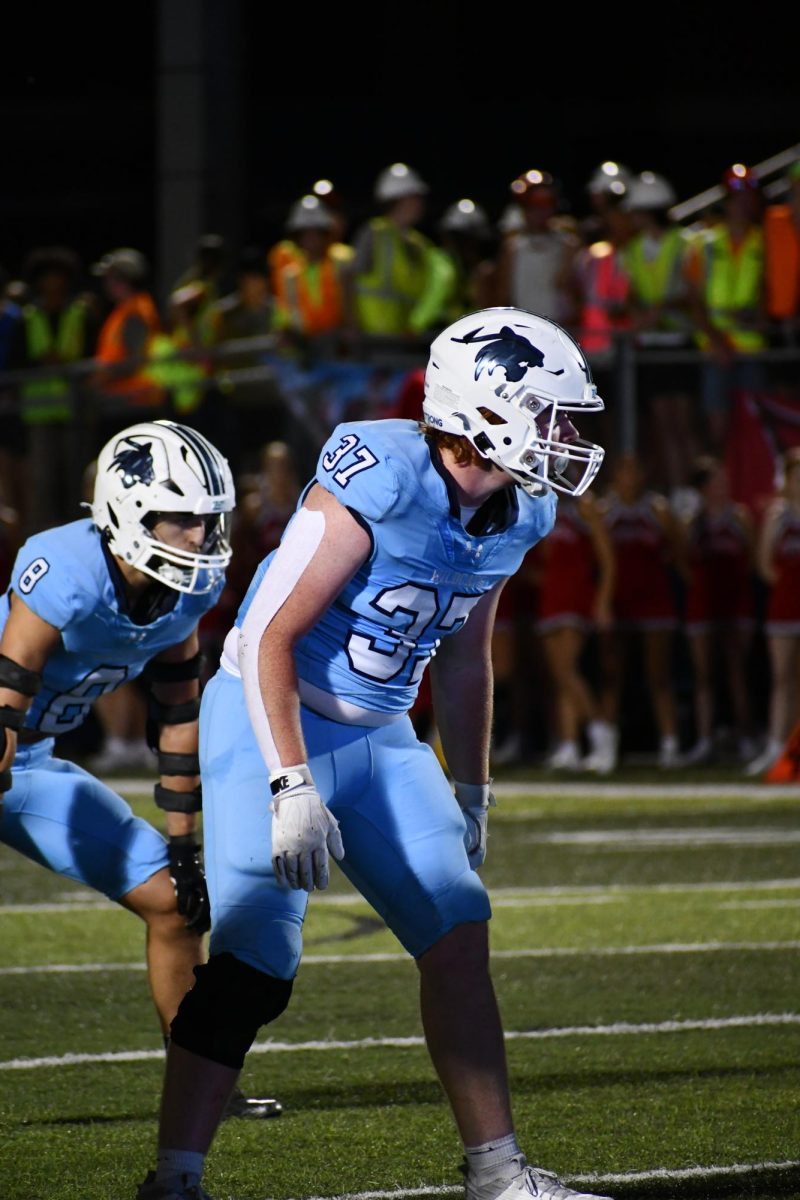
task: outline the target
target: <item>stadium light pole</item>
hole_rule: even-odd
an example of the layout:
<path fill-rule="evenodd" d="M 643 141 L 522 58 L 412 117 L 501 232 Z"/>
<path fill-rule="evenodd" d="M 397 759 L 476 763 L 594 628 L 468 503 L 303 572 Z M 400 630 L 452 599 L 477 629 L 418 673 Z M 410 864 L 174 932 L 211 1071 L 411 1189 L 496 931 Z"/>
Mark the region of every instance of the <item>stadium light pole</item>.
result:
<path fill-rule="evenodd" d="M 157 67 L 157 240 L 156 291 L 162 301 L 174 280 L 187 267 L 199 236 L 206 232 L 220 233 L 235 247 L 241 243 L 243 205 L 242 0 L 228 0 L 223 4 L 210 0 L 162 0 L 156 7 Z"/>

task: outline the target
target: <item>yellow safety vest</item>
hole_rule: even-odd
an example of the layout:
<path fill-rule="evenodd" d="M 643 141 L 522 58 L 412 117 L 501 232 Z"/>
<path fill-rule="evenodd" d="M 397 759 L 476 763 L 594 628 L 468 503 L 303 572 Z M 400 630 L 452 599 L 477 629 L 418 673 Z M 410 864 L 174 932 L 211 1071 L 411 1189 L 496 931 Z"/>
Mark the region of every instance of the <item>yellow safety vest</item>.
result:
<path fill-rule="evenodd" d="M 686 244 L 685 235 L 681 229 L 667 229 L 660 241 L 655 257 L 651 259 L 645 258 L 644 249 L 646 238 L 644 234 L 636 235 L 623 251 L 623 261 L 633 287 L 635 298 L 645 307 L 656 307 L 668 303 L 680 292 Z"/>
<path fill-rule="evenodd" d="M 42 363 L 47 356 L 55 352 L 63 362 L 78 362 L 84 355 L 86 311 L 84 304 L 76 301 L 68 305 L 59 316 L 55 333 L 48 315 L 36 305 L 28 305 L 23 310 L 27 356 L 32 364 Z M 28 423 L 65 422 L 73 417 L 72 389 L 68 380 L 55 376 L 49 379 L 33 380 L 21 387 L 22 417 Z"/>
<path fill-rule="evenodd" d="M 701 235 L 700 247 L 703 264 L 704 296 L 710 319 L 714 327 L 725 332 L 731 343 L 738 351 L 756 352 L 765 346 L 765 337 L 758 331 L 748 327 L 741 319 L 746 316 L 754 316 L 758 313 L 764 272 L 764 243 L 761 228 L 752 227 L 736 252 L 733 247 L 728 230 L 722 225 Z M 708 338 L 703 334 L 697 334 L 698 343 L 704 347 L 708 345 Z"/>
<path fill-rule="evenodd" d="M 199 362 L 173 357 L 186 347 L 186 343 L 181 344 L 179 339 L 164 333 L 157 333 L 151 336 L 148 345 L 148 363 L 145 370 L 146 377 L 170 395 L 176 414 L 186 415 L 196 410 L 202 401 L 206 375 L 204 367 Z"/>
<path fill-rule="evenodd" d="M 421 332 L 433 325 L 442 314 L 452 284 L 453 270 L 448 260 L 426 237 L 415 230 L 402 230 L 387 218 L 379 217 L 370 222 L 372 237 L 372 265 L 370 270 L 355 276 L 356 307 L 359 325 L 364 332 L 373 334 L 398 335 L 410 332 Z"/>

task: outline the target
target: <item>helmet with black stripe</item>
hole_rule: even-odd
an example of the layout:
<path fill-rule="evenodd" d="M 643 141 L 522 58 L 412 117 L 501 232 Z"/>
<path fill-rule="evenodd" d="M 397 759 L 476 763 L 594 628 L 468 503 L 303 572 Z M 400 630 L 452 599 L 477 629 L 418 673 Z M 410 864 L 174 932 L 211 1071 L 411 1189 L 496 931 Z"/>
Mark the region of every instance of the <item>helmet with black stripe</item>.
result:
<path fill-rule="evenodd" d="M 93 520 L 106 539 L 112 552 L 125 562 L 176 591 L 200 594 L 213 589 L 230 561 L 230 517 L 235 501 L 234 483 L 228 463 L 215 447 L 194 429 L 168 420 L 139 423 L 121 431 L 104 446 L 98 457 L 94 495 L 91 509 Z M 206 534 L 198 551 L 166 545 L 152 531 L 162 516 L 181 515 L 202 516 Z"/>

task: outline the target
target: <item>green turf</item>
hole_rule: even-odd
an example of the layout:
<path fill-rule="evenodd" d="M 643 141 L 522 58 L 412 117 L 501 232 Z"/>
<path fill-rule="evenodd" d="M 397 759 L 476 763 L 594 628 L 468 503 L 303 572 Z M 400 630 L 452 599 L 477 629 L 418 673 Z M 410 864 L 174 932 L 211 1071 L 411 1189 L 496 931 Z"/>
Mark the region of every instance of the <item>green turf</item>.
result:
<path fill-rule="evenodd" d="M 493 972 L 508 1031 L 798 1012 L 798 950 L 790 948 L 727 948 L 680 954 L 652 948 L 679 943 L 784 943 L 800 941 L 800 892 L 796 802 L 779 797 L 624 798 L 560 797 L 556 789 L 547 795 L 514 795 L 492 814 L 487 880 L 495 895 Z M 508 1050 L 518 1127 L 531 1157 L 567 1176 L 790 1161 L 800 1158 L 800 1025 L 510 1040 Z M 412 1187 L 458 1186 L 459 1145 L 423 1048 L 357 1047 L 251 1054 L 245 1075 L 248 1089 L 278 1094 L 287 1108 L 279 1122 L 228 1122 L 221 1130 L 209 1163 L 206 1185 L 217 1200 L 274 1200 Z M 0 1199 L 15 1200 L 129 1200 L 152 1160 L 161 1063 L 157 1060 L 0 1071 Z M 160 1048 L 143 969 L 143 928 L 130 914 L 103 906 L 84 911 L 0 912 L 0 968 L 49 964 L 129 963 L 136 969 L 97 973 L 0 975 L 0 1059 Z M 420 1035 L 414 964 L 400 961 L 309 963 L 301 971 L 290 1010 L 259 1039 L 292 1042 Z M 314 897 L 305 931 L 308 956 L 400 954 L 393 938 L 339 875 L 328 897 Z M 755 1170 L 749 1174 L 593 1185 L 622 1200 L 748 1196 L 752 1200 L 800 1198 L 800 1170 Z M 4 905 L 94 900 L 90 893 L 0 849 L 0 892 Z M 575 950 L 575 954 L 503 957 L 524 950 Z M 696 844 L 674 844 L 674 830 L 696 831 Z M 673 844 L 641 842 L 648 832 Z M 727 845 L 708 839 L 728 830 Z M 150 815 L 145 797 L 135 807 Z"/>

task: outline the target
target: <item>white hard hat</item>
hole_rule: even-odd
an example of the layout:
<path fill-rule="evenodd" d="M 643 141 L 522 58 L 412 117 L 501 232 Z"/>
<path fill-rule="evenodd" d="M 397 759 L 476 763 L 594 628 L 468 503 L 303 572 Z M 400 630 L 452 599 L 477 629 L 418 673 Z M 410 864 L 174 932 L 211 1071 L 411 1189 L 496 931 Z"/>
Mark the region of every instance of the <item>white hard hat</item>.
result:
<path fill-rule="evenodd" d="M 503 235 L 521 232 L 525 227 L 525 221 L 523 213 L 521 209 L 517 203 L 512 203 L 505 208 L 498 222 L 498 229 Z"/>
<path fill-rule="evenodd" d="M 621 197 L 625 194 L 633 181 L 633 174 L 630 169 L 617 162 L 609 160 L 600 164 L 591 176 L 587 185 L 587 192 L 604 194 L 608 193 Z"/>
<path fill-rule="evenodd" d="M 143 254 L 138 250 L 128 247 L 111 250 L 91 268 L 93 275 L 102 277 L 110 273 L 118 275 L 134 284 L 144 282 L 149 273 L 149 265 Z"/>
<path fill-rule="evenodd" d="M 376 199 L 380 201 L 390 201 L 413 195 L 425 195 L 429 191 L 428 187 L 414 170 L 403 163 L 395 163 L 380 173 L 376 181 L 374 194 Z"/>
<path fill-rule="evenodd" d="M 290 232 L 295 232 L 313 229 L 329 230 L 333 228 L 334 221 L 332 216 L 318 196 L 309 194 L 304 196 L 291 207 L 285 228 Z"/>
<path fill-rule="evenodd" d="M 447 208 L 440 221 L 439 228 L 441 232 L 464 233 L 478 235 L 488 232 L 488 221 L 485 211 L 471 199 L 463 198 Z"/>
<path fill-rule="evenodd" d="M 667 209 L 676 203 L 676 194 L 671 184 L 662 176 L 650 171 L 644 171 L 630 183 L 623 207 L 628 210 L 649 211 Z"/>

